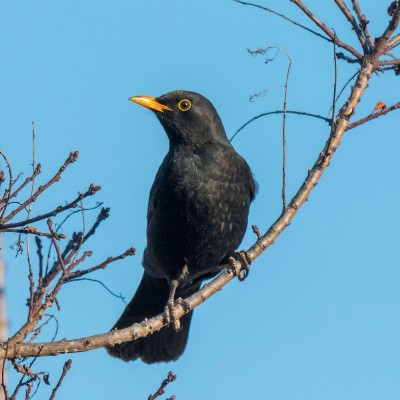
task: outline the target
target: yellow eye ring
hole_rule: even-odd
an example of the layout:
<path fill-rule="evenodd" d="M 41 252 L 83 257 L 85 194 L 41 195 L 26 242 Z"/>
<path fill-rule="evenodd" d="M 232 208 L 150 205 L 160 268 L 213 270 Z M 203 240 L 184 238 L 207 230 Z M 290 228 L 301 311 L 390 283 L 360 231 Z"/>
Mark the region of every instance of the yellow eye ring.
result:
<path fill-rule="evenodd" d="M 189 110 L 192 106 L 192 104 L 190 100 L 186 99 L 183 99 L 179 101 L 178 106 L 179 109 L 184 112 Z"/>

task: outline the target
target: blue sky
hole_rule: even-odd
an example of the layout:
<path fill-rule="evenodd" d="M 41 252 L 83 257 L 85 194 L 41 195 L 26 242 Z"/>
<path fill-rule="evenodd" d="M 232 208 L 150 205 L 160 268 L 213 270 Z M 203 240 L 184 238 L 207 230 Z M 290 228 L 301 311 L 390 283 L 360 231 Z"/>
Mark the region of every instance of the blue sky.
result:
<path fill-rule="evenodd" d="M 268 13 L 229 1 L 60 1 L 0 2 L 0 103 L 1 149 L 13 164 L 14 174 L 31 172 L 31 121 L 36 123 L 36 161 L 42 163 L 42 173 L 36 184 L 43 183 L 57 170 L 71 150 L 80 150 L 79 160 L 65 172 L 61 182 L 50 189 L 46 198 L 34 203 L 34 215 L 73 198 L 93 182 L 102 186 L 101 192 L 84 202 L 88 208 L 100 201 L 111 208 L 111 215 L 84 249 L 95 251 L 87 267 L 135 245 L 138 254 L 91 276 L 130 300 L 142 273 L 141 257 L 145 244 L 146 211 L 149 188 L 169 144 L 153 113 L 127 101 L 132 95 L 159 95 L 174 89 L 196 90 L 210 99 L 217 108 L 229 135 L 256 114 L 282 108 L 287 59 L 282 55 L 266 65 L 263 57 L 251 57 L 246 49 L 278 45 L 293 58 L 287 109 L 314 112 L 328 117 L 332 97 L 333 75 L 332 45 Z M 171 369 L 179 376 L 164 397 L 176 394 L 178 399 L 201 399 L 264 398 L 268 400 L 398 399 L 400 394 L 399 293 L 400 276 L 398 186 L 399 113 L 394 113 L 347 133 L 339 150 L 308 202 L 280 238 L 253 265 L 249 278 L 244 283 L 234 282 L 195 311 L 187 352 L 175 363 L 149 366 L 140 362 L 126 363 L 110 358 L 103 349 L 72 356 L 74 362 L 57 398 L 147 398 Z M 281 116 L 258 119 L 232 142 L 249 163 L 259 184 L 259 192 L 251 209 L 249 224 L 257 224 L 263 233 L 281 212 Z M 86 281 L 67 284 L 59 298 L 62 312 L 54 311 L 59 323 L 58 339 L 80 337 L 107 331 L 121 314 L 124 304 L 95 283 Z M 325 143 L 330 129 L 321 121 L 288 115 L 287 194 L 289 198 L 294 194 Z M 11 246 L 17 237 L 6 236 L 7 296 L 10 331 L 14 332 L 26 318 L 27 269 L 24 255 L 16 258 Z M 398 101 L 399 81 L 393 74 L 374 76 L 354 118 L 368 116 L 379 99 L 390 105 Z M 307 1 L 308 6 L 331 28 L 358 48 L 354 35 L 333 2 Z M 388 22 L 387 4 L 360 1 L 373 35 L 379 36 Z M 50 383 L 54 386 L 67 356 L 38 360 L 37 369 L 50 370 Z M 290 1 L 266 5 L 312 26 Z M 339 88 L 356 72 L 356 66 L 339 62 Z M 68 234 L 82 226 L 78 214 L 63 231 Z M 249 247 L 256 239 L 250 229 L 241 247 Z M 248 96 L 266 90 L 266 95 L 251 103 Z M 48 398 L 50 391 L 42 385 L 37 398 Z M 48 339 L 55 331 L 50 325 L 40 340 Z M 95 219 L 96 214 L 87 212 L 86 224 Z"/>

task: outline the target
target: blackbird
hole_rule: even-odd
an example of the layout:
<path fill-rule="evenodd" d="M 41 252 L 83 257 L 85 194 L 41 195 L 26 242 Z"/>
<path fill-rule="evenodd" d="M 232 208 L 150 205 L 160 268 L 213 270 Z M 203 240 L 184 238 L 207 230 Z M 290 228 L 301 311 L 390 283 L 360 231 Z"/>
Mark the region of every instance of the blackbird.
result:
<path fill-rule="evenodd" d="M 247 225 L 250 204 L 255 195 L 256 186 L 249 165 L 234 149 L 227 137 L 219 115 L 209 100 L 195 92 L 178 90 L 163 95 L 157 98 L 142 96 L 131 97 L 130 100 L 153 111 L 163 127 L 169 139 L 169 150 L 158 171 L 150 192 L 147 215 L 147 244 L 143 258 L 144 274 L 135 295 L 112 329 L 121 329 L 159 314 L 165 310 L 174 319 L 173 307 L 175 299 L 188 297 L 199 289 L 203 281 L 219 273 L 229 257 L 233 255 L 244 235 Z M 183 352 L 187 342 L 192 311 L 180 318 L 180 330 L 177 321 L 146 337 L 107 348 L 108 354 L 126 361 L 140 358 L 147 363 L 175 361 Z"/>

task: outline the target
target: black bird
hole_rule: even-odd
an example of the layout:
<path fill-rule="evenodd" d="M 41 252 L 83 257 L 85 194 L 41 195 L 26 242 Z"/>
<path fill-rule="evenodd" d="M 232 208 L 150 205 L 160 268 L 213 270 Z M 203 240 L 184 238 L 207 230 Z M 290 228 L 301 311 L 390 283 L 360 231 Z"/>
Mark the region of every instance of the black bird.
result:
<path fill-rule="evenodd" d="M 223 264 L 232 256 L 243 238 L 247 225 L 250 203 L 255 195 L 255 182 L 248 164 L 234 149 L 227 138 L 221 119 L 211 102 L 198 93 L 180 90 L 167 93 L 157 98 L 142 96 L 133 97 L 129 99 L 155 112 L 169 139 L 169 150 L 158 171 L 150 192 L 147 216 L 147 244 L 143 258 L 144 274 L 135 295 L 113 328 L 121 329 L 161 313 L 165 308 L 173 314 L 174 299 L 188 297 L 200 288 L 202 281 L 219 273 Z M 127 361 L 140 358 L 147 363 L 174 361 L 182 354 L 186 346 L 192 312 L 180 318 L 180 330 L 176 331 L 177 325 L 170 325 L 144 338 L 107 348 L 109 354 Z"/>

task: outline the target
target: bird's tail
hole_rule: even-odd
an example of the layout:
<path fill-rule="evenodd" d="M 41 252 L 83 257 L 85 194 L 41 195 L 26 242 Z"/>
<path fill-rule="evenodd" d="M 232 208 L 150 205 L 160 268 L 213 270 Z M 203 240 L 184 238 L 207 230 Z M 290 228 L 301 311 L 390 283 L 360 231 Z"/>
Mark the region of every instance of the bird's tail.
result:
<path fill-rule="evenodd" d="M 172 325 L 164 328 L 145 337 L 133 341 L 120 344 L 107 348 L 108 353 L 112 356 L 120 358 L 125 361 L 134 360 L 140 358 L 147 363 L 166 362 L 176 360 L 183 352 L 186 346 L 192 314 L 192 311 L 180 318 L 181 330 L 176 332 Z M 143 320 L 157 315 L 164 311 L 168 299 L 170 288 L 165 279 L 156 279 L 145 273 L 133 298 L 119 319 L 112 329 L 122 329 Z M 201 282 L 197 282 L 190 287 L 178 288 L 176 294 L 176 298 L 180 297 L 184 298 L 192 294 L 199 289 Z"/>

